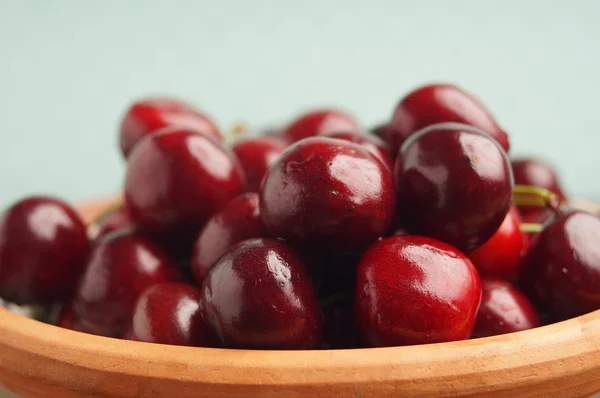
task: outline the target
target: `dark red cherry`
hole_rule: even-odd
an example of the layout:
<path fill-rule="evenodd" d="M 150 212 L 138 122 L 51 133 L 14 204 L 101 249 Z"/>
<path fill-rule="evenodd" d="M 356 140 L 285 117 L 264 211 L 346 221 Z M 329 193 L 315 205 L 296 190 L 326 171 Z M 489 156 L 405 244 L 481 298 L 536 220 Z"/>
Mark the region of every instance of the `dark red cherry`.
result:
<path fill-rule="evenodd" d="M 122 121 L 120 129 L 120 148 L 126 158 L 134 146 L 144 137 L 165 127 L 177 127 L 195 130 L 201 132 L 222 142 L 222 136 L 213 121 L 207 116 L 190 105 L 178 100 L 153 98 L 137 101 L 129 108 Z"/>
<path fill-rule="evenodd" d="M 388 132 L 389 142 L 393 151 L 398 151 L 405 140 L 410 136 L 423 128 L 434 124 L 446 122 L 454 122 L 470 125 L 487 133 L 499 143 L 505 151 L 509 151 L 509 140 L 507 135 L 496 122 L 493 117 L 483 104 L 475 97 L 456 86 L 447 84 L 431 84 L 417 88 L 401 99 L 396 108 L 390 123 Z"/>
<path fill-rule="evenodd" d="M 82 220 L 73 208 L 61 200 L 49 197 L 35 196 L 18 201 L 5 211 L 0 218 L 0 297 L 18 304 L 46 303 L 65 300 L 72 295 L 77 281 L 84 269 L 85 260 L 89 250 L 89 245 L 86 228 Z"/>
<path fill-rule="evenodd" d="M 481 276 L 510 280 L 514 280 L 518 274 L 519 266 L 521 265 L 522 254 L 528 242 L 528 238 L 520 229 L 521 219 L 517 209 L 512 205 L 504 220 L 492 237 L 481 246 L 467 255 L 469 257 L 479 272 Z"/>
<path fill-rule="evenodd" d="M 285 149 L 288 145 L 282 140 L 277 138 L 264 136 L 260 137 L 250 138 L 236 143 L 232 148 L 233 151 L 237 156 L 246 174 L 248 183 L 247 188 L 249 192 L 258 192 L 260 187 L 261 182 L 268 169 L 272 165 Z"/>
<path fill-rule="evenodd" d="M 118 230 L 134 228 L 134 224 L 131 218 L 130 214 L 129 209 L 126 203 L 123 203 L 113 211 L 112 211 L 100 220 L 97 226 L 97 232 L 96 239 Z"/>
<path fill-rule="evenodd" d="M 331 133 L 326 135 L 327 137 L 345 140 L 361 145 L 375 157 L 381 161 L 391 170 L 393 169 L 393 162 L 388 144 L 374 136 L 361 134 L 356 132 L 338 132 L 336 133 Z"/>
<path fill-rule="evenodd" d="M 263 222 L 273 236 L 282 238 L 297 246 L 325 247 L 329 250 L 358 249 L 368 246 L 387 231 L 394 213 L 394 192 L 392 175 L 384 164 L 377 160 L 362 146 L 342 140 L 322 137 L 312 137 L 297 143 L 286 150 L 265 176 L 260 195 L 260 209 Z"/>
<path fill-rule="evenodd" d="M 247 239 L 265 237 L 267 233 L 260 218 L 258 193 L 247 193 L 237 197 L 231 201 L 222 209 L 208 220 L 195 241 L 192 258 L 192 270 L 197 282 L 201 283 L 213 265 L 227 249 L 237 243 Z"/>
<path fill-rule="evenodd" d="M 351 116 L 338 110 L 314 110 L 303 115 L 291 123 L 284 131 L 284 139 L 291 143 L 310 137 L 328 134 L 334 132 L 361 131 L 358 122 Z"/>
<path fill-rule="evenodd" d="M 487 279 L 483 278 L 481 282 L 482 288 L 482 298 L 481 303 L 472 337 L 474 338 L 492 336 L 521 331 L 537 327 L 541 325 L 539 314 L 527 297 L 509 282 L 504 280 L 496 279 Z"/>
<path fill-rule="evenodd" d="M 144 291 L 136 302 L 131 319 L 127 328 L 127 339 L 152 343 L 189 346 L 212 346 L 214 342 L 214 337 L 209 327 L 205 322 L 202 310 L 201 293 L 199 289 L 183 283 L 164 283 L 155 285 Z"/>
<path fill-rule="evenodd" d="M 225 346 L 233 348 L 266 349 L 312 349 L 318 346 L 321 339 L 322 315 L 319 309 L 316 295 L 311 285 L 311 279 L 298 255 L 284 243 L 273 239 L 254 239 L 241 242 L 228 250 L 218 261 L 203 282 L 202 289 L 205 308 L 205 317 Z"/>
<path fill-rule="evenodd" d="M 543 231 L 537 234 L 532 243 L 522 275 L 521 283 L 525 290 L 543 310 L 551 312 L 558 319 L 566 319 L 600 309 L 600 239 L 600 217 L 583 211 L 570 211 L 562 214 L 546 225 Z"/>
<path fill-rule="evenodd" d="M 125 196 L 133 220 L 142 230 L 153 233 L 170 234 L 180 231 L 197 231 L 209 217 L 246 189 L 244 171 L 233 153 L 209 137 L 187 129 L 173 129 L 152 135 L 141 141 L 129 156 L 125 186 Z"/>
<path fill-rule="evenodd" d="M 178 281 L 180 278 L 175 265 L 168 257 L 163 250 L 152 241 L 138 234 L 125 230 L 115 232 L 106 236 L 96 243 L 91 253 L 84 273 L 73 301 L 75 316 L 84 325 L 80 328 L 87 332 L 113 337 L 121 336 L 125 325 L 132 313 L 133 307 L 140 294 L 150 286 L 160 283 Z"/>
<path fill-rule="evenodd" d="M 546 189 L 558 195 L 558 199 L 562 201 L 566 200 L 567 198 L 562 188 L 556 171 L 553 166 L 541 160 L 532 158 L 519 158 L 512 160 L 511 163 L 516 184 L 535 186 Z M 530 222 L 537 222 L 544 210 L 542 207 L 520 206 L 519 210 L 524 219 Z"/>
<path fill-rule="evenodd" d="M 496 231 L 506 216 L 511 204 L 513 181 L 510 165 L 505 153 L 497 143 L 484 133 L 469 126 L 452 123 L 444 123 L 426 128 L 405 142 L 396 161 L 395 170 L 397 193 L 397 211 L 402 220 L 402 226 L 412 233 L 428 236 L 444 241 L 465 252 L 470 252 L 485 243 Z"/>
<path fill-rule="evenodd" d="M 453 341 L 467 339 L 471 336 L 480 302 L 481 294 L 480 280 L 476 270 L 468 258 L 452 246 L 429 238 L 411 235 L 389 237 L 376 243 L 367 250 L 358 265 L 356 293 L 356 314 L 358 326 L 364 339 L 372 346 L 388 346 L 420 344 Z"/>

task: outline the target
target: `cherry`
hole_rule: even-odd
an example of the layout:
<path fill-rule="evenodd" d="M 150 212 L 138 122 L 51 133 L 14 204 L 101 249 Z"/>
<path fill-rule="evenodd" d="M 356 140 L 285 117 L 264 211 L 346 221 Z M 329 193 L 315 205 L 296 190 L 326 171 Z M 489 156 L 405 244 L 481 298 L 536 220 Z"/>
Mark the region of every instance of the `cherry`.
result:
<path fill-rule="evenodd" d="M 367 246 L 387 231 L 394 213 L 394 197 L 393 180 L 389 170 L 360 145 L 341 140 L 322 137 L 312 137 L 304 140 L 288 148 L 271 168 L 265 177 L 260 194 L 260 210 L 262 219 L 267 229 L 273 236 L 282 238 L 296 246 L 325 247 L 329 250 L 357 249 Z"/>
<path fill-rule="evenodd" d="M 375 136 L 384 142 L 387 143 L 389 142 L 388 137 L 388 123 L 383 123 L 379 125 L 378 125 L 371 130 L 371 134 Z M 392 153 L 391 148 L 388 143 L 388 147 L 391 153 L 392 158 L 396 158 L 397 151 L 393 152 Z"/>
<path fill-rule="evenodd" d="M 245 190 L 245 177 L 242 169 L 234 154 L 207 136 L 188 129 L 171 129 L 150 136 L 140 142 L 129 156 L 125 185 L 125 196 L 133 220 L 144 231 L 169 235 L 175 232 L 186 231 L 197 231 L 208 218 L 236 196 Z"/>
<path fill-rule="evenodd" d="M 350 132 L 361 131 L 358 123 L 353 117 L 340 111 L 323 109 L 324 110 L 314 110 L 303 115 L 291 123 L 284 131 L 284 138 L 291 143 L 310 137 L 336 132 Z"/>
<path fill-rule="evenodd" d="M 129 209 L 126 203 L 123 203 L 101 219 L 97 225 L 97 230 L 96 239 L 118 230 L 130 229 L 135 227 L 132 219 L 131 218 Z"/>
<path fill-rule="evenodd" d="M 222 209 L 208 220 L 195 241 L 192 258 L 192 270 L 198 283 L 202 282 L 213 265 L 227 249 L 237 243 L 247 239 L 265 237 L 267 234 L 260 218 L 258 193 L 246 193 L 235 198 Z"/>
<path fill-rule="evenodd" d="M 113 337 L 121 336 L 125 324 L 131 315 L 135 302 L 141 293 L 147 288 L 158 283 L 178 281 L 180 277 L 174 264 L 157 244 L 143 236 L 128 230 L 123 230 L 107 235 L 97 242 L 91 253 L 77 291 L 73 300 L 75 315 L 82 324 L 81 329 L 88 332 Z"/>
<path fill-rule="evenodd" d="M 425 128 L 405 142 L 396 161 L 395 170 L 397 193 L 397 210 L 405 228 L 412 233 L 428 236 L 447 242 L 465 252 L 470 252 L 485 243 L 496 231 L 506 216 L 510 207 L 512 194 L 513 179 L 509 163 L 505 153 L 497 143 L 484 133 L 469 126 L 453 123 L 444 123 Z"/>
<path fill-rule="evenodd" d="M 518 210 L 512 205 L 504 220 L 498 229 L 491 238 L 482 245 L 469 254 L 468 256 L 476 267 L 481 276 L 494 277 L 509 280 L 513 280 L 517 276 L 519 268 L 522 262 L 522 255 L 528 243 L 528 237 L 520 230 L 521 220 Z"/>
<path fill-rule="evenodd" d="M 206 320 L 214 329 L 224 345 L 233 348 L 268 349 L 312 349 L 317 347 L 321 339 L 322 316 L 319 309 L 316 295 L 312 287 L 310 278 L 299 256 L 284 243 L 273 239 L 253 239 L 241 242 L 229 249 L 218 261 L 203 282 L 202 288 Z"/>
<path fill-rule="evenodd" d="M 199 289 L 183 283 L 161 283 L 153 286 L 144 291 L 136 302 L 131 319 L 127 328 L 126 337 L 131 340 L 153 343 L 189 346 L 212 346 L 214 337 L 203 317 L 201 293 Z"/>
<path fill-rule="evenodd" d="M 553 219 L 534 239 L 523 270 L 521 283 L 524 289 L 541 308 L 555 315 L 558 320 L 567 319 L 600 309 L 600 245 L 600 219 L 595 215 L 582 211 L 567 211 Z"/>
<path fill-rule="evenodd" d="M 68 299 L 74 291 L 77 280 L 84 270 L 84 263 L 89 250 L 89 245 L 86 228 L 82 220 L 74 209 L 64 202 L 55 198 L 39 196 L 32 196 L 16 202 L 2 214 L 0 221 L 0 297 L 18 304 L 43 304 Z"/>
<path fill-rule="evenodd" d="M 538 159 L 528 158 L 513 159 L 511 163 L 516 184 L 535 186 L 546 189 L 556 194 L 559 200 L 563 201 L 567 199 L 565 194 L 561 187 L 557 174 L 553 167 L 547 163 Z M 544 210 L 543 208 L 530 206 L 519 206 L 519 210 L 524 219 L 530 222 L 539 219 Z"/>
<path fill-rule="evenodd" d="M 481 294 L 480 280 L 476 270 L 468 258 L 452 246 L 430 238 L 412 235 L 389 237 L 376 243 L 367 250 L 358 265 L 355 309 L 358 326 L 364 339 L 372 346 L 387 346 L 420 344 L 453 341 L 467 339 L 471 336 L 480 302 Z"/>
<path fill-rule="evenodd" d="M 190 105 L 174 99 L 169 99 L 151 98 L 142 100 L 136 102 L 129 108 L 122 121 L 120 129 L 120 145 L 122 153 L 127 158 L 133 147 L 144 137 L 155 132 L 160 129 L 173 126 L 195 130 L 206 134 L 222 142 L 222 137 L 218 129 L 211 119 Z"/>
<path fill-rule="evenodd" d="M 246 173 L 248 184 L 247 189 L 251 192 L 258 192 L 260 187 L 261 182 L 268 169 L 285 149 L 287 145 L 283 140 L 272 137 L 264 137 L 249 138 L 236 143 L 232 148 L 233 152 L 236 154 Z"/>
<path fill-rule="evenodd" d="M 388 129 L 389 142 L 393 151 L 398 151 L 405 140 L 411 135 L 425 127 L 442 122 L 455 122 L 470 125 L 487 133 L 497 141 L 505 151 L 509 151 L 509 140 L 507 135 L 496 122 L 491 114 L 478 99 L 456 86 L 447 84 L 431 84 L 417 88 L 401 99 L 395 110 Z"/>
<path fill-rule="evenodd" d="M 339 132 L 335 133 L 326 134 L 327 137 L 345 140 L 358 144 L 362 146 L 391 170 L 393 169 L 393 161 L 391 156 L 389 147 L 387 143 L 372 135 L 365 135 L 354 132 Z"/>
<path fill-rule="evenodd" d="M 509 282 L 497 279 L 482 279 L 481 283 L 482 291 L 482 296 L 481 303 L 472 337 L 485 337 L 521 331 L 537 327 L 541 325 L 539 314 L 530 302 L 527 297 L 516 288 Z"/>

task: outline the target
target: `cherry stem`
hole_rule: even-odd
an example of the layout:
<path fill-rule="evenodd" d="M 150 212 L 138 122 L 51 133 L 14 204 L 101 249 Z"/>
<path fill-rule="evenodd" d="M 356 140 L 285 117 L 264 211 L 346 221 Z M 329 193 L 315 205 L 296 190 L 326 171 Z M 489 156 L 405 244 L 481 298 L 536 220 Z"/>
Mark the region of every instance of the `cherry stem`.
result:
<path fill-rule="evenodd" d="M 327 297 L 319 301 L 320 306 L 325 307 L 333 304 L 339 302 L 346 301 L 350 301 L 354 296 L 354 292 L 341 292 L 343 293 L 338 293 Z"/>
<path fill-rule="evenodd" d="M 230 143 L 235 141 L 240 137 L 246 134 L 248 130 L 248 125 L 242 122 L 238 122 L 225 134 L 225 138 L 226 142 Z"/>
<path fill-rule="evenodd" d="M 520 226 L 520 230 L 525 233 L 532 234 L 541 232 L 543 229 L 543 225 L 539 223 L 521 223 Z"/>
<path fill-rule="evenodd" d="M 562 203 L 556 194 L 549 190 L 534 186 L 516 184 L 513 188 L 513 203 L 517 206 L 529 206 L 546 208 L 550 208 L 556 210 L 560 207 Z"/>

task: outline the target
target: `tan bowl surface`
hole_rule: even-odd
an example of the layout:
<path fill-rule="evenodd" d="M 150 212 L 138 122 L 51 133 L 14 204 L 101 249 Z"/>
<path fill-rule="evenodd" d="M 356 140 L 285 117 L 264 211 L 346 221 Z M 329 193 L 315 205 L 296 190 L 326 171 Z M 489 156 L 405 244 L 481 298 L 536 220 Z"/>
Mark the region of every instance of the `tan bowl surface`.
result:
<path fill-rule="evenodd" d="M 588 396 L 600 389 L 600 311 L 555 324 L 523 332 L 488 338 L 449 343 L 402 347 L 348 350 L 310 351 L 257 351 L 180 347 L 133 342 L 106 338 L 70 331 L 25 318 L 0 309 L 0 384 L 26 397 L 191 397 L 331 397 L 470 396 L 508 397 L 551 396 L 559 397 Z M 108 201 L 101 201 L 82 207 L 82 212 L 89 221 Z"/>

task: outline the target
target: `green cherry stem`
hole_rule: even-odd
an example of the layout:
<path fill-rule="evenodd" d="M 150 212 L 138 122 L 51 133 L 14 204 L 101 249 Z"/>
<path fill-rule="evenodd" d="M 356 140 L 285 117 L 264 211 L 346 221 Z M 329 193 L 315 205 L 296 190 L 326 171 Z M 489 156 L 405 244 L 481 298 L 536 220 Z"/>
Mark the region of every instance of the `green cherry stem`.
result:
<path fill-rule="evenodd" d="M 534 186 L 516 184 L 513 188 L 513 203 L 517 206 L 529 206 L 547 208 L 558 210 L 562 204 L 558 196 L 554 193 L 546 189 Z"/>
<path fill-rule="evenodd" d="M 520 226 L 520 230 L 525 233 L 532 234 L 538 233 L 542 231 L 543 229 L 543 225 L 538 223 L 521 223 Z"/>

